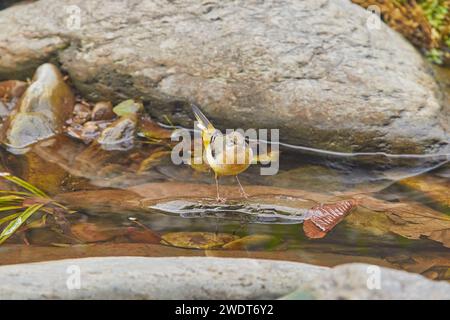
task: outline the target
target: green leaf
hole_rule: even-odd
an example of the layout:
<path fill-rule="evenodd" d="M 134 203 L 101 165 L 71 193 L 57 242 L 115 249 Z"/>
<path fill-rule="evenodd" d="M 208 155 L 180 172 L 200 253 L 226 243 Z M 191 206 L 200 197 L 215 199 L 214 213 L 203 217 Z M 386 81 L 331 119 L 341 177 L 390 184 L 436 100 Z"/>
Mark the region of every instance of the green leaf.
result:
<path fill-rule="evenodd" d="M 15 210 L 22 209 L 24 208 L 21 206 L 8 206 L 4 207 L 0 207 L 0 212 Z M 0 220 L 1 222 L 1 218 Z"/>
<path fill-rule="evenodd" d="M 0 244 L 1 244 L 5 241 L 16 231 L 23 225 L 29 217 L 41 209 L 44 205 L 42 204 L 36 204 L 29 207 L 14 220 L 9 223 L 7 227 L 5 227 L 0 235 Z"/>
<path fill-rule="evenodd" d="M 0 225 L 11 220 L 16 218 L 16 217 L 20 215 L 20 213 L 16 213 L 11 215 L 10 215 L 0 219 Z"/>
<path fill-rule="evenodd" d="M 443 63 L 442 56 L 443 56 L 443 52 L 441 50 L 437 49 L 434 48 L 427 52 L 426 57 L 427 55 L 428 60 L 434 63 L 439 65 Z"/>
<path fill-rule="evenodd" d="M 1 196 L 0 199 L 0 205 L 3 205 L 9 203 L 16 203 L 21 202 L 25 199 L 24 198 L 19 196 L 13 195 L 9 195 L 5 196 Z"/>
<path fill-rule="evenodd" d="M 33 194 L 28 192 L 24 192 L 8 190 L 0 190 L 0 194 L 16 195 L 19 196 L 33 196 Z"/>
<path fill-rule="evenodd" d="M 113 108 L 113 112 L 117 115 L 119 116 L 123 116 L 131 114 L 135 114 L 143 110 L 143 104 L 139 102 L 134 101 L 133 99 L 129 99 L 122 102 Z"/>

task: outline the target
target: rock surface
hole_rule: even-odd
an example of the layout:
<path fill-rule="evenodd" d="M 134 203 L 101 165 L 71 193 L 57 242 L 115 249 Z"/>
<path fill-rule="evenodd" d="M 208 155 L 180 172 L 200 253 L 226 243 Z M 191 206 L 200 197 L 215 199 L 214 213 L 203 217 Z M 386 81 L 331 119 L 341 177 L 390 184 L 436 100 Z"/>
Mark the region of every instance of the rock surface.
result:
<path fill-rule="evenodd" d="M 0 276 L 5 279 L 0 286 L 0 299 L 7 299 L 274 299 L 287 294 L 299 288 L 313 298 L 331 299 L 338 298 L 389 298 L 450 299 L 450 284 L 442 282 L 434 282 L 417 275 L 381 268 L 381 290 L 368 290 L 367 286 L 369 265 L 345 265 L 330 269 L 306 264 L 278 261 L 244 259 L 198 258 L 193 257 L 169 258 L 111 257 L 64 260 L 0 267 Z M 69 290 L 67 284 L 76 284 L 72 277 L 80 272 L 80 289 Z"/>
<path fill-rule="evenodd" d="M 324 272 L 320 277 L 301 286 L 300 291 L 305 292 L 318 299 L 404 299 L 408 300 L 423 299 L 450 299 L 450 284 L 443 282 L 434 282 L 429 280 L 425 280 L 422 276 L 401 271 L 373 266 L 365 264 L 348 264 L 335 267 L 328 272 Z M 379 283 L 376 278 L 379 273 Z"/>
<path fill-rule="evenodd" d="M 102 131 L 102 132 L 97 141 L 106 150 L 110 151 L 114 150 L 118 150 L 125 151 L 131 149 L 134 145 L 134 139 L 136 134 L 138 119 L 136 115 L 130 114 L 131 115 L 123 116 L 118 119 Z"/>
<path fill-rule="evenodd" d="M 69 86 L 65 83 L 61 74 L 55 66 L 47 63 L 42 65 L 37 69 L 32 82 L 23 95 L 9 118 L 3 134 L 3 140 L 10 148 L 17 149 L 22 149 L 34 143 L 51 137 L 60 132 L 65 121 L 71 114 L 74 106 L 74 97 Z"/>
<path fill-rule="evenodd" d="M 167 114 L 175 123 L 192 126 L 189 101 L 194 101 L 222 128 L 279 128 L 282 141 L 333 150 L 385 151 L 399 153 L 449 152 L 449 110 L 434 80 L 428 73 L 421 57 L 401 36 L 383 24 L 377 29 L 368 28 L 369 13 L 345 0 L 320 0 L 272 2 L 236 1 L 231 3 L 187 1 L 180 2 L 152 1 L 117 1 L 110 5 L 98 0 L 42 0 L 27 5 L 11 7 L 0 12 L 0 78 L 25 78 L 43 61 L 56 60 L 67 70 L 78 90 L 94 99 L 120 99 L 141 97 L 150 113 L 161 120 Z"/>

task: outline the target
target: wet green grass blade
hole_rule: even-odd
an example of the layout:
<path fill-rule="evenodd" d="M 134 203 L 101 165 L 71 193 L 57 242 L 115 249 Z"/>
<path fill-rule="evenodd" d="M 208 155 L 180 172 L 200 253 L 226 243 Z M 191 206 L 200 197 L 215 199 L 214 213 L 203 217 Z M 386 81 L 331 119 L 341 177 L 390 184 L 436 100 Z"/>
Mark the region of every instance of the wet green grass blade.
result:
<path fill-rule="evenodd" d="M 25 198 L 20 196 L 14 195 L 9 195 L 5 196 L 0 196 L 0 204 L 6 202 L 23 201 L 24 199 Z"/>
<path fill-rule="evenodd" d="M 4 207 L 0 207 L 0 212 L 2 212 L 14 210 L 23 209 L 23 207 L 21 206 L 8 206 Z"/>
<path fill-rule="evenodd" d="M 37 196 L 48 198 L 48 196 L 42 191 L 36 187 L 21 179 L 17 177 L 7 174 L 3 174 L 2 177 L 7 180 L 23 188 Z"/>
<path fill-rule="evenodd" d="M 64 210 L 69 212 L 69 209 L 65 206 L 57 202 L 53 201 L 52 200 L 52 204 Z"/>
<path fill-rule="evenodd" d="M 174 127 L 174 125 L 172 121 L 170 119 L 165 113 L 163 116 L 167 122 L 171 127 Z"/>
<path fill-rule="evenodd" d="M 24 192 L 9 190 L 0 190 L 0 194 L 16 195 L 19 196 L 33 196 L 34 194 L 28 192 Z"/>
<path fill-rule="evenodd" d="M 0 225 L 6 222 L 10 221 L 14 219 L 20 215 L 20 213 L 14 213 L 16 214 L 12 214 L 8 216 L 4 217 L 0 219 Z"/>
<path fill-rule="evenodd" d="M 26 220 L 39 210 L 45 205 L 41 204 L 37 204 L 29 207 L 23 212 L 15 219 L 9 223 L 7 227 L 5 227 L 0 235 L 0 244 L 1 244 L 5 241 L 26 222 Z"/>
<path fill-rule="evenodd" d="M 4 207 L 17 206 L 21 206 L 25 198 L 23 197 L 12 195 L 10 196 L 1 196 L 0 199 L 0 208 Z"/>

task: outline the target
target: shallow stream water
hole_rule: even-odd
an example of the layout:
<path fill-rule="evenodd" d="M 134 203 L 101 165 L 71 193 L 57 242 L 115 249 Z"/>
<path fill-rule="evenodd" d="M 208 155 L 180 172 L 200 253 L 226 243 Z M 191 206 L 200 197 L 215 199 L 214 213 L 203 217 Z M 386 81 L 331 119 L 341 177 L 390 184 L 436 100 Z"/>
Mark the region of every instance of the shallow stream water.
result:
<path fill-rule="evenodd" d="M 327 266 L 353 262 L 364 262 L 421 273 L 432 279 L 450 280 L 449 178 L 450 168 L 447 155 L 421 156 L 401 156 L 378 154 L 339 154 L 284 145 L 280 146 L 280 169 L 278 175 L 262 177 L 257 164 L 241 175 L 241 181 L 250 196 L 248 200 L 241 198 L 236 181 L 230 177 L 221 179 L 221 191 L 230 201 L 224 206 L 207 214 L 184 212 L 161 210 L 157 206 L 175 200 L 216 207 L 214 179 L 211 173 L 194 171 L 189 165 L 174 166 L 169 156 L 161 158 L 146 171 L 138 171 L 139 164 L 158 147 L 142 143 L 130 151 L 105 151 L 97 146 L 88 146 L 67 137 L 62 136 L 38 144 L 25 155 L 15 155 L 1 149 L 1 160 L 4 168 L 42 189 L 61 202 L 77 210 L 68 217 L 74 231 L 83 241 L 77 241 L 48 227 L 32 229 L 15 236 L 0 248 L 0 265 L 68 258 L 95 256 L 191 256 L 246 257 L 295 261 Z M 263 205 L 276 209 L 286 207 L 293 209 L 300 215 L 316 205 L 354 198 L 362 199 L 362 203 L 322 239 L 309 239 L 303 232 L 301 219 L 254 219 Z M 224 236 L 234 239 L 253 236 L 229 247 L 218 241 Z M 253 216 L 239 210 L 246 206 L 258 208 Z M 423 211 L 428 215 L 427 219 L 420 218 Z M 185 232 L 203 232 L 192 235 Z M 404 205 L 399 212 L 398 204 Z"/>

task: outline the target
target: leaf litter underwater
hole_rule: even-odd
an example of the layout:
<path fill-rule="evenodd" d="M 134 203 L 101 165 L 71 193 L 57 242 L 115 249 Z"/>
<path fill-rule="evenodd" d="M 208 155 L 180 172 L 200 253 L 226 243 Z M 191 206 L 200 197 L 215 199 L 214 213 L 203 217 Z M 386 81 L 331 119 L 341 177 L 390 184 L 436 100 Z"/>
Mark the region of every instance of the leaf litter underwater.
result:
<path fill-rule="evenodd" d="M 215 189 L 211 173 L 197 171 L 187 165 L 174 166 L 167 151 L 147 164 L 143 171 L 140 163 L 159 150 L 156 145 L 138 144 L 131 150 L 105 150 L 94 144 L 88 145 L 62 135 L 35 145 L 26 153 L 20 156 L 1 149 L 2 171 L 10 172 L 49 194 L 57 202 L 73 211 L 67 215 L 70 232 L 66 235 L 52 224 L 31 226 L 11 236 L 0 248 L 0 260 L 2 264 L 8 264 L 76 257 L 122 255 L 153 256 L 193 256 L 246 257 L 294 261 L 330 266 L 352 262 L 364 262 L 421 273 L 432 279 L 450 280 L 450 226 L 448 197 L 450 168 L 446 155 L 423 157 L 387 156 L 383 154 L 344 155 L 281 145 L 280 170 L 276 176 L 261 176 L 256 165 L 239 176 L 250 198 L 242 199 L 233 179 L 221 178 L 221 192 L 229 201 L 219 204 L 214 200 Z"/>

